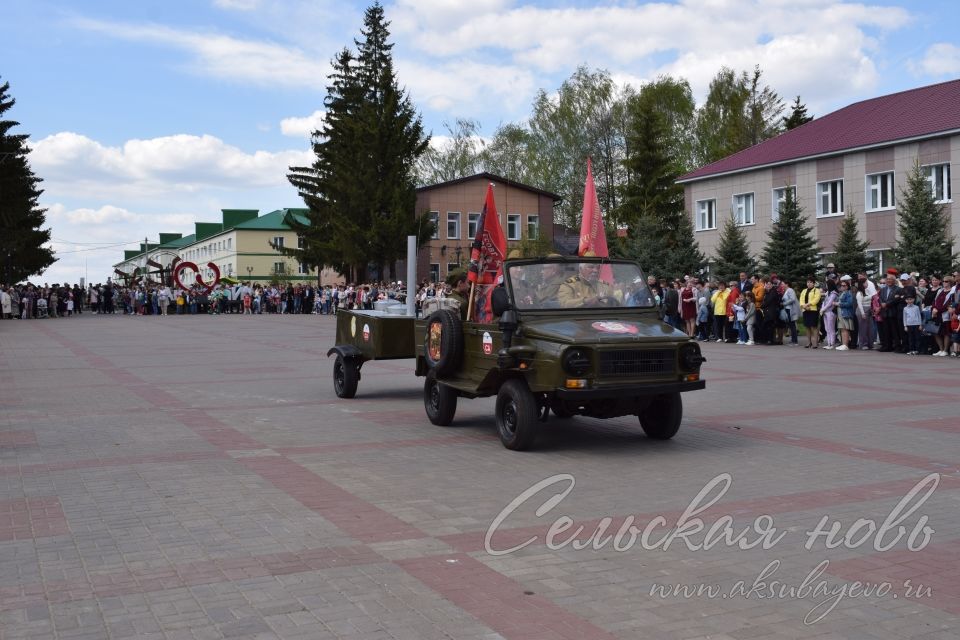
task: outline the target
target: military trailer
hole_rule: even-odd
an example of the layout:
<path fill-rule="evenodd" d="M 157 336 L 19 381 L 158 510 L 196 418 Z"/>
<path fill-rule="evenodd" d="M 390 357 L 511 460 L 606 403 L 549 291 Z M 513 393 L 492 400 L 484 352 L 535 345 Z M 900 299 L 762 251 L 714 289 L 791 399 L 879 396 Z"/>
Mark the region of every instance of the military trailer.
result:
<path fill-rule="evenodd" d="M 669 439 L 677 433 L 682 420 L 681 393 L 705 388 L 699 372 L 704 359 L 697 343 L 658 318 L 655 302 L 641 268 L 634 262 L 580 257 L 507 260 L 502 285 L 478 293 L 476 302 L 491 320 L 487 322 L 462 321 L 458 309 L 440 308 L 418 319 L 399 317 L 400 321 L 366 312 L 347 312 L 338 318 L 337 343 L 327 354 L 335 354 L 334 383 L 339 397 L 353 397 L 362 364 L 368 359 L 416 358 L 414 374 L 425 377 L 423 396 L 426 415 L 434 425 L 447 426 L 454 421 L 458 399 L 496 396 L 495 417 L 501 443 L 511 450 L 531 449 L 538 431 L 552 413 L 558 420 L 578 415 L 600 418 L 636 415 L 644 432 L 653 439 Z"/>

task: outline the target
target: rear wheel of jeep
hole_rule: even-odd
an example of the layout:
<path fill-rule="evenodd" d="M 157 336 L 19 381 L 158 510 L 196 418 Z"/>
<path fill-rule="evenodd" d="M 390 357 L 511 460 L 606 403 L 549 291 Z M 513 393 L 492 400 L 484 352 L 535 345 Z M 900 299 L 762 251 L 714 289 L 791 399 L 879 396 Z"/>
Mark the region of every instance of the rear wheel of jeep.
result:
<path fill-rule="evenodd" d="M 442 426 L 448 426 L 452 423 L 456 410 L 458 397 L 456 391 L 450 387 L 441 383 L 437 379 L 435 371 L 431 370 L 426 377 L 424 385 L 424 402 L 425 410 L 429 420 L 435 425 Z"/>
<path fill-rule="evenodd" d="M 521 451 L 531 448 L 536 437 L 538 423 L 538 403 L 523 380 L 513 379 L 503 383 L 497 395 L 496 408 L 496 420 L 499 436 L 503 445 L 508 449 Z"/>
<path fill-rule="evenodd" d="M 648 406 L 638 416 L 642 428 L 647 436 L 652 439 L 665 440 L 672 438 L 678 431 L 682 420 L 682 400 L 679 393 L 655 395 Z"/>
<path fill-rule="evenodd" d="M 333 373 L 334 386 L 336 395 L 341 398 L 353 398 L 357 390 L 359 378 L 359 370 L 353 358 L 345 358 L 338 354 L 334 362 Z"/>

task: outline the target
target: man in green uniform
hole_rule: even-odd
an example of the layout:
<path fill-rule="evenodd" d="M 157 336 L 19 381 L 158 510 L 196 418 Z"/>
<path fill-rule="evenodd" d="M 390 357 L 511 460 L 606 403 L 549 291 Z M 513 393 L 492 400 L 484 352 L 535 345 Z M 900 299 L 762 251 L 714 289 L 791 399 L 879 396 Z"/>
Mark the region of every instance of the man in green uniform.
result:
<path fill-rule="evenodd" d="M 542 280 L 537 292 L 536 299 L 536 303 L 538 307 L 549 307 L 558 305 L 558 295 L 560 287 L 564 282 L 563 273 L 563 265 L 560 263 L 545 263 L 541 268 L 541 276 Z M 560 257 L 560 254 L 549 254 L 547 258 Z"/>
<path fill-rule="evenodd" d="M 579 275 L 568 278 L 559 288 L 557 295 L 561 307 L 567 308 L 582 307 L 592 307 L 605 306 L 612 303 L 609 299 L 614 299 L 612 288 L 606 283 L 599 281 L 600 263 L 581 263 L 579 267 Z"/>
<path fill-rule="evenodd" d="M 466 321 L 468 308 L 468 300 L 470 287 L 467 278 L 467 272 L 461 269 L 457 269 L 449 274 L 446 281 L 452 288 L 451 292 L 447 297 L 456 300 L 459 304 L 461 319 Z"/>

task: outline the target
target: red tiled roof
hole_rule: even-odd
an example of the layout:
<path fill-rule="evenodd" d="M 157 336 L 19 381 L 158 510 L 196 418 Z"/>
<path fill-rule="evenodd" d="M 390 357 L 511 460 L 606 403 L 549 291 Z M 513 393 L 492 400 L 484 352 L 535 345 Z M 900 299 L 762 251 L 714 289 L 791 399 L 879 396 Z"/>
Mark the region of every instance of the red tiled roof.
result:
<path fill-rule="evenodd" d="M 770 139 L 704 166 L 679 178 L 680 182 L 692 181 L 720 174 L 733 173 L 762 166 L 779 164 L 815 156 L 829 155 L 853 149 L 885 144 L 901 140 L 929 136 L 953 130 L 960 130 L 960 79 L 870 99 L 853 104 Z"/>

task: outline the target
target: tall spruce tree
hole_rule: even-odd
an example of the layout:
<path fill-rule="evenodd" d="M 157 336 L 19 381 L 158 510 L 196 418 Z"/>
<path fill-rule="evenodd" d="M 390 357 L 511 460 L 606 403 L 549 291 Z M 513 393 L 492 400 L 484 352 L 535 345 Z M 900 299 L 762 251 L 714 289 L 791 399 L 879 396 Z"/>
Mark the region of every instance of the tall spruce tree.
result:
<path fill-rule="evenodd" d="M 683 162 L 677 157 L 678 150 L 670 139 L 670 127 L 658 108 L 659 92 L 649 91 L 632 97 L 629 104 L 630 123 L 627 135 L 628 156 L 624 163 L 631 180 L 624 189 L 623 203 L 614 216 L 618 222 L 627 224 L 630 230 L 624 243 L 628 257 L 637 260 L 645 270 L 657 276 L 675 277 L 698 272 L 704 262 L 704 257 L 696 243 L 691 222 L 684 212 L 682 187 L 675 182 Z"/>
<path fill-rule="evenodd" d="M 738 280 L 741 272 L 752 274 L 756 268 L 756 261 L 750 252 L 749 242 L 743 227 L 737 225 L 734 216 L 730 215 L 725 222 L 719 240 L 716 251 L 716 260 L 713 272 L 717 277 L 726 282 L 733 280 Z"/>
<path fill-rule="evenodd" d="M 312 167 L 292 167 L 288 178 L 301 194 L 310 211 L 308 225 L 294 225 L 304 238 L 304 248 L 300 255 L 332 265 L 350 278 L 358 280 L 366 276 L 367 267 L 372 267 L 376 277 L 384 277 L 387 266 L 393 278 L 396 260 L 405 256 L 406 235 L 417 235 L 421 244 L 431 234 L 431 225 L 421 225 L 415 213 L 416 160 L 426 151 L 429 139 L 423 132 L 421 120 L 405 91 L 400 89 L 394 72 L 388 26 L 382 6 L 377 2 L 366 10 L 360 40 L 356 40 L 357 54 L 345 49 L 335 58 L 325 101 L 326 115 L 323 128 L 314 134 L 313 149 L 317 157 Z"/>
<path fill-rule="evenodd" d="M 312 146 L 316 159 L 311 167 L 291 167 L 287 178 L 298 191 L 308 208 L 308 223 L 304 224 L 294 217 L 286 221 L 304 238 L 303 249 L 283 248 L 282 252 L 314 267 L 332 266 L 350 281 L 360 279 L 358 271 L 367 264 L 367 252 L 363 233 L 365 229 L 363 222 L 350 214 L 355 209 L 359 189 L 351 177 L 356 169 L 356 157 L 348 151 L 359 142 L 355 118 L 362 97 L 354 68 L 354 55 L 344 47 L 331 63 L 332 69 L 325 103 L 326 115 L 321 129 L 313 133 Z"/>
<path fill-rule="evenodd" d="M 803 211 L 794 197 L 793 190 L 787 190 L 786 199 L 781 205 L 779 218 L 768 233 L 768 240 L 761 254 L 761 260 L 767 269 L 786 279 L 792 284 L 803 282 L 808 277 L 815 274 L 817 269 L 818 246 L 813 229 L 807 222 L 803 215 Z"/>
<path fill-rule="evenodd" d="M 783 126 L 784 130 L 791 130 L 813 120 L 813 116 L 808 116 L 806 106 L 802 103 L 799 95 L 797 95 L 793 104 L 791 112 L 789 116 L 783 119 Z"/>
<path fill-rule="evenodd" d="M 10 284 L 21 281 L 41 272 L 56 261 L 52 251 L 42 245 L 50 240 L 50 231 L 41 229 L 45 221 L 45 209 L 38 207 L 38 199 L 42 192 L 37 186 L 42 180 L 34 175 L 27 160 L 29 149 L 27 145 L 28 135 L 9 133 L 12 128 L 18 126 L 19 122 L 4 119 L 4 114 L 15 105 L 15 100 L 8 95 L 9 83 L 5 82 L 0 87 L 0 252 L 0 269 L 4 282 Z"/>
<path fill-rule="evenodd" d="M 834 264 L 839 275 L 847 274 L 854 276 L 859 273 L 874 269 L 875 260 L 866 253 L 870 242 L 860 239 L 858 221 L 852 209 L 848 208 L 840 227 L 834 247 L 834 254 L 829 257 Z"/>
<path fill-rule="evenodd" d="M 897 219 L 899 240 L 893 252 L 901 271 L 916 271 L 926 276 L 945 273 L 952 270 L 957 262 L 957 255 L 953 250 L 955 240 L 950 231 L 950 218 L 944 206 L 935 202 L 930 182 L 917 161 L 908 176 L 906 189 L 901 189 L 901 195 L 897 203 L 898 215 Z"/>

